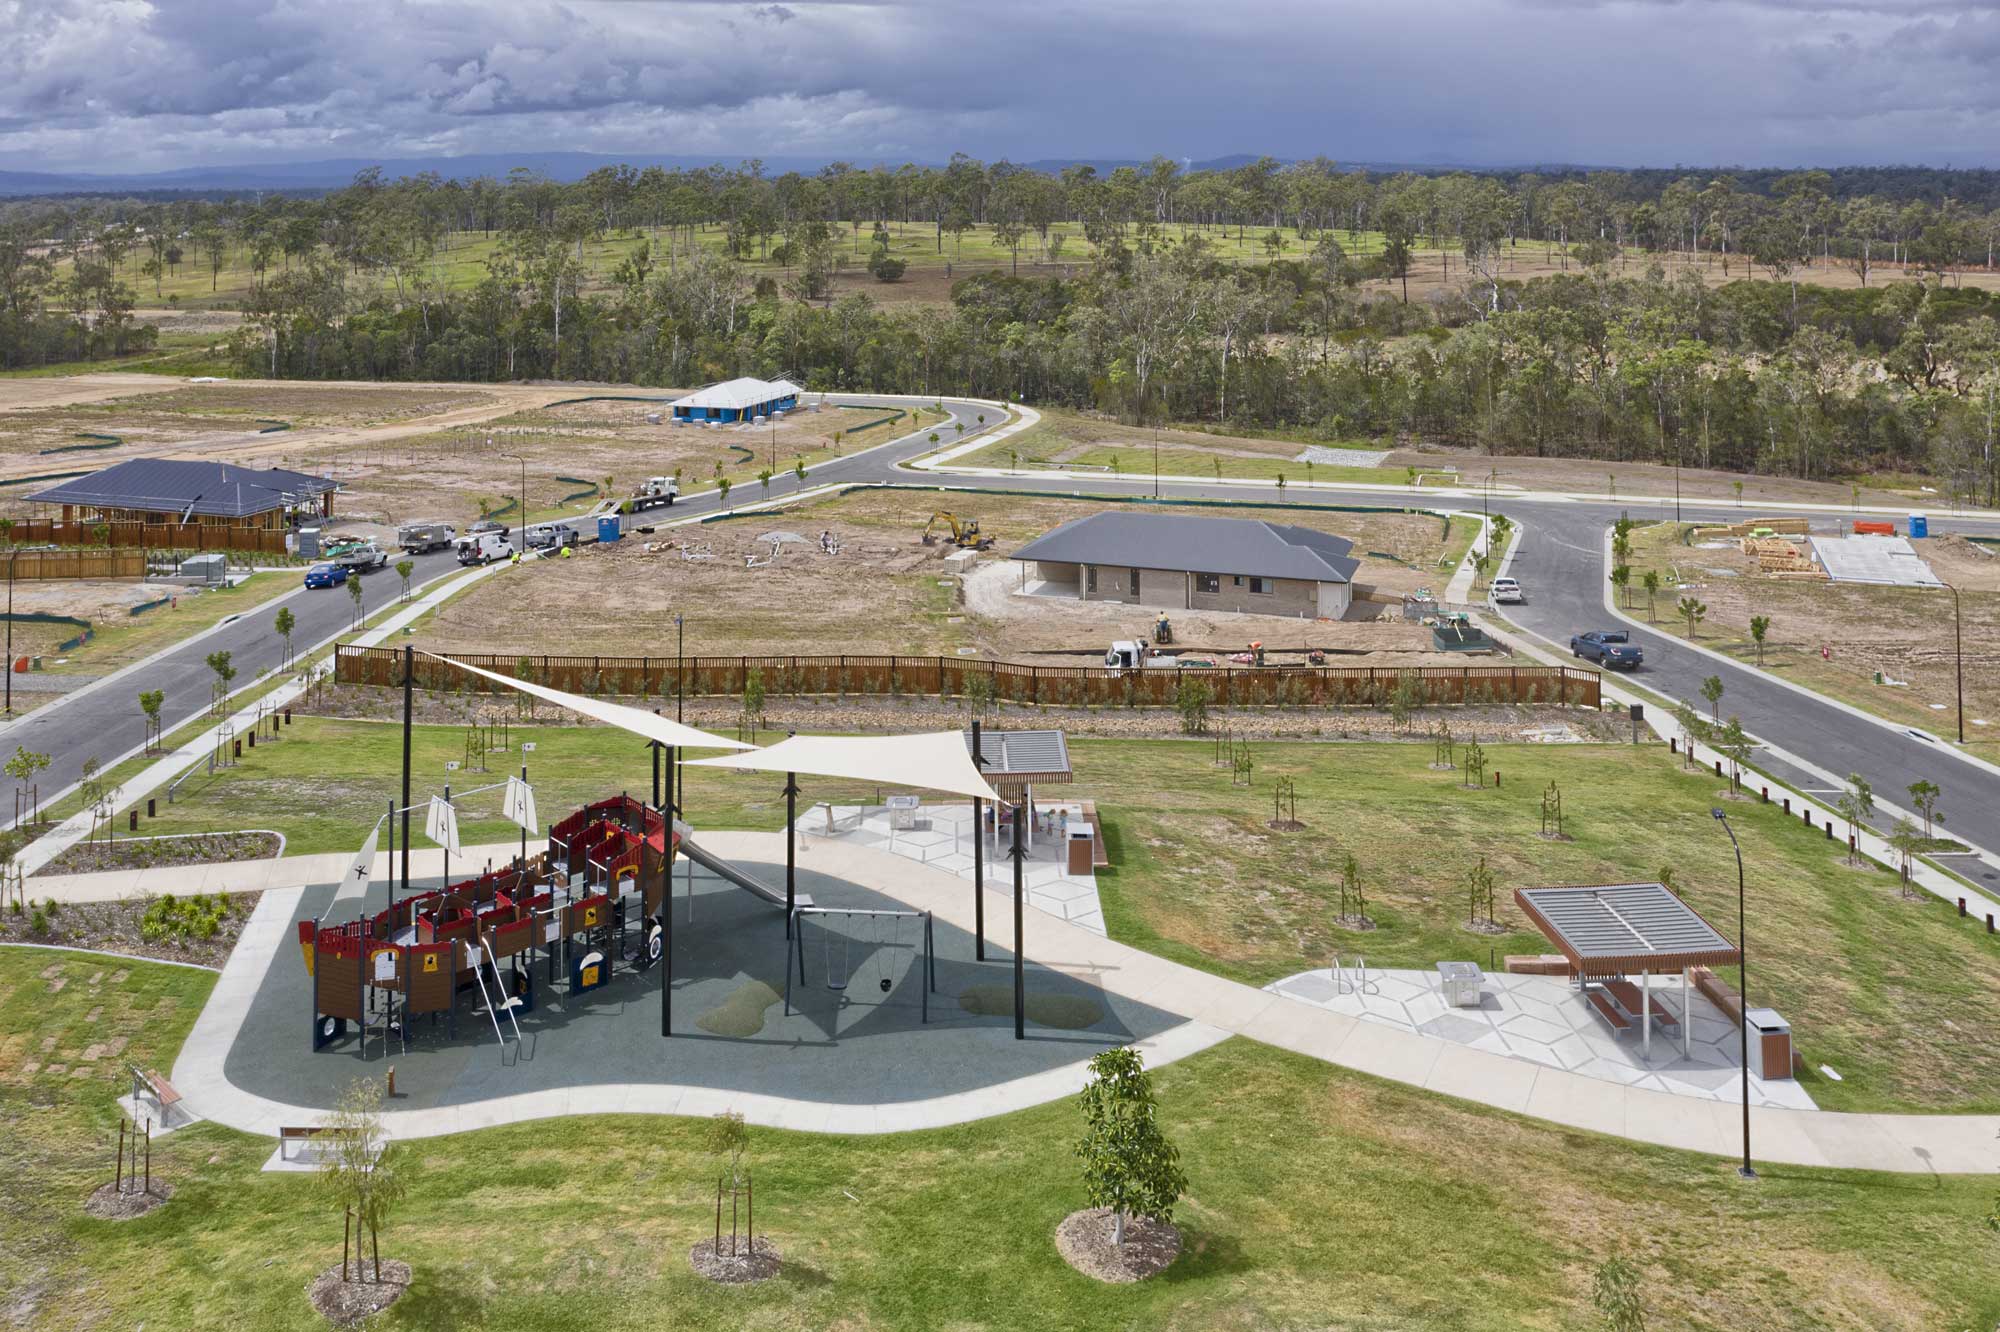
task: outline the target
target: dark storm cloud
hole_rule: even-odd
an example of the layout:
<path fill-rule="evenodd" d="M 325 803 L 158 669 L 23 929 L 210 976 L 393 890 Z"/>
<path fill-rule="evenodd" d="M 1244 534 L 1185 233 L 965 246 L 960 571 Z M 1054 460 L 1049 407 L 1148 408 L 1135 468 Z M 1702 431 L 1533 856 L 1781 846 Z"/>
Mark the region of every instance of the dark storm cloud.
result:
<path fill-rule="evenodd" d="M 1420 162 L 1664 164 L 1710 162 L 2000 161 L 2000 14 L 1993 5 L 1925 0 L 1375 0 L 1369 4 L 1313 0 L 1104 0 L 1082 5 L 1023 0 L 1002 8 L 960 0 L 758 4 L 665 0 L 0 0 L 0 165 L 101 171 L 331 156 L 398 156 L 533 149 L 942 159 L 954 149 L 1018 159 L 1063 155 L 1206 157 L 1233 151 Z"/>

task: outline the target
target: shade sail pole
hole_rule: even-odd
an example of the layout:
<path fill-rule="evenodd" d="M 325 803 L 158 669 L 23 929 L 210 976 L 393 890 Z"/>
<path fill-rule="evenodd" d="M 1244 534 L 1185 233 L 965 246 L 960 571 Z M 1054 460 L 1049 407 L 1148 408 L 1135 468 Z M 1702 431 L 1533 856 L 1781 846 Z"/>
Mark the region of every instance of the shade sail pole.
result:
<path fill-rule="evenodd" d="M 1023 805 L 1017 804 L 1014 811 L 1011 854 L 1013 859 L 1014 965 L 1014 1009 L 1015 1039 L 1024 1039 L 1024 999 L 1025 993 L 1023 943 L 1023 868 L 1024 854 L 1022 840 Z"/>
<path fill-rule="evenodd" d="M 401 861 L 402 889 L 406 895 L 410 889 L 410 808 L 412 801 L 412 722 L 414 657 L 413 646 L 406 644 L 404 658 L 402 777 L 402 857 Z"/>
<path fill-rule="evenodd" d="M 787 911 L 786 938 L 791 937 L 795 907 L 796 798 L 799 792 L 795 773 L 788 772 L 785 791 L 787 810 L 786 835 L 786 903 Z"/>
<path fill-rule="evenodd" d="M 985 961 L 985 944 L 983 898 L 984 869 L 983 822 L 984 802 L 976 794 L 972 799 L 972 812 L 974 827 L 974 843 L 973 847 L 975 896 L 975 960 Z M 983 774 L 982 723 L 975 718 L 971 724 L 973 761 Z"/>

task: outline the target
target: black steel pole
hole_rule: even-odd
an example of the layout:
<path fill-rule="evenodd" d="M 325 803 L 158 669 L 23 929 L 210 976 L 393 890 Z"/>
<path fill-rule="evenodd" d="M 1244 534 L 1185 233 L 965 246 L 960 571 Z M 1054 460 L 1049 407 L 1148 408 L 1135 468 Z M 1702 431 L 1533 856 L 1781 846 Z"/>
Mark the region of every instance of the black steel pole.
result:
<path fill-rule="evenodd" d="M 10 553 L 8 568 L 8 602 L 6 635 L 7 641 L 6 656 L 5 713 L 11 716 L 11 677 L 13 673 L 14 661 L 12 650 L 12 635 L 14 600 L 15 565 L 19 552 L 17 550 Z"/>
<path fill-rule="evenodd" d="M 983 900 L 984 876 L 983 835 L 983 799 L 975 796 L 972 801 L 974 842 L 973 855 L 975 871 L 975 960 L 985 961 L 985 946 Z M 976 719 L 971 724 L 973 757 L 975 766 L 983 771 L 982 723 Z"/>
<path fill-rule="evenodd" d="M 661 967 L 661 1033 L 663 1038 L 671 1036 L 671 1002 L 670 995 L 672 950 L 673 946 L 671 901 L 672 832 L 670 823 L 665 841 L 668 852 L 663 858 L 663 874 L 665 878 L 662 897 L 661 918 L 663 933 L 663 947 Z"/>
<path fill-rule="evenodd" d="M 799 789 L 793 773 L 788 772 L 785 792 L 787 809 L 786 846 L 786 875 L 787 937 L 790 938 L 795 902 L 796 797 Z"/>
<path fill-rule="evenodd" d="M 677 773 L 677 748 L 669 746 L 667 750 L 666 764 L 667 770 L 666 784 L 667 808 L 670 834 L 672 821 L 678 815 L 679 799 Z"/>
<path fill-rule="evenodd" d="M 410 867 L 410 807 L 412 799 L 412 722 L 413 700 L 413 645 L 405 645 L 405 671 L 403 707 L 402 794 L 402 835 L 401 839 L 402 861 L 402 886 L 405 893 L 409 891 Z"/>
<path fill-rule="evenodd" d="M 657 810 L 662 809 L 661 748 L 660 742 L 654 741 L 649 744 L 652 763 L 652 805 Z"/>
<path fill-rule="evenodd" d="M 1023 946 L 1023 822 L 1027 806 L 1022 802 L 1014 806 L 1012 845 L 1014 902 L 1014 1002 L 1015 1036 L 1017 1040 L 1024 1039 L 1024 1020 L 1025 988 Z"/>
<path fill-rule="evenodd" d="M 521 830 L 521 868 L 525 873 L 526 867 L 527 828 L 524 823 Z M 525 787 L 528 780 L 528 769 L 525 763 L 521 766 L 521 780 Z"/>
<path fill-rule="evenodd" d="M 684 619 L 678 613 L 675 617 L 677 632 L 676 710 L 676 722 L 684 721 L 683 705 L 684 701 L 684 675 L 685 669 L 684 646 Z"/>
<path fill-rule="evenodd" d="M 1737 862 L 1739 886 L 1739 1036 L 1742 1046 L 1740 1071 L 1742 1124 L 1742 1162 L 1739 1168 L 1739 1176 L 1746 1179 L 1757 1178 L 1751 1162 L 1751 1136 L 1748 1049 L 1750 1037 L 1748 1017 L 1746 897 L 1744 867 L 1739 843 L 1724 811 L 1718 807 L 1711 810 L 1713 817 L 1721 823 L 1730 838 Z"/>
<path fill-rule="evenodd" d="M 1963 697 L 1963 662 L 1961 606 L 1959 590 L 1954 586 L 1947 586 L 1954 598 L 1954 629 L 1956 672 L 1957 740 L 1961 745 L 1965 743 L 1965 727 Z"/>

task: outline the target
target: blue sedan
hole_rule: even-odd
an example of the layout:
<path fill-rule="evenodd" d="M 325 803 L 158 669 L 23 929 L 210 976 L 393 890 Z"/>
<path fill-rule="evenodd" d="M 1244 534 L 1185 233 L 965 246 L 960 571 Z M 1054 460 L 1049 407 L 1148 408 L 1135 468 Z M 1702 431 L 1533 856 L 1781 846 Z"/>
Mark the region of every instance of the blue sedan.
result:
<path fill-rule="evenodd" d="M 341 587 L 347 582 L 348 570 L 343 566 L 331 563 L 318 563 L 310 567 L 304 577 L 304 587 L 309 588 Z"/>

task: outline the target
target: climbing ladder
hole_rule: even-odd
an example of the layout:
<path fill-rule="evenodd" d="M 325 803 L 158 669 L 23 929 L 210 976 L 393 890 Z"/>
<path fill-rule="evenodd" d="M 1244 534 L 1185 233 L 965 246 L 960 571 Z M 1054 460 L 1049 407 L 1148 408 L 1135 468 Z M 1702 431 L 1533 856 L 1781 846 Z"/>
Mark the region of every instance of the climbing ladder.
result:
<path fill-rule="evenodd" d="M 478 935 L 481 957 L 472 969 L 503 1052 L 507 1038 L 498 1021 L 500 1011 L 506 1012 L 517 1049 L 521 1047 L 521 1037 L 514 1011 L 520 1004 L 520 998 L 507 993 L 508 988 L 499 970 L 497 960 L 488 937 L 483 932 Z M 494 990 L 489 993 L 484 976 L 485 968 L 490 968 L 494 977 Z"/>

